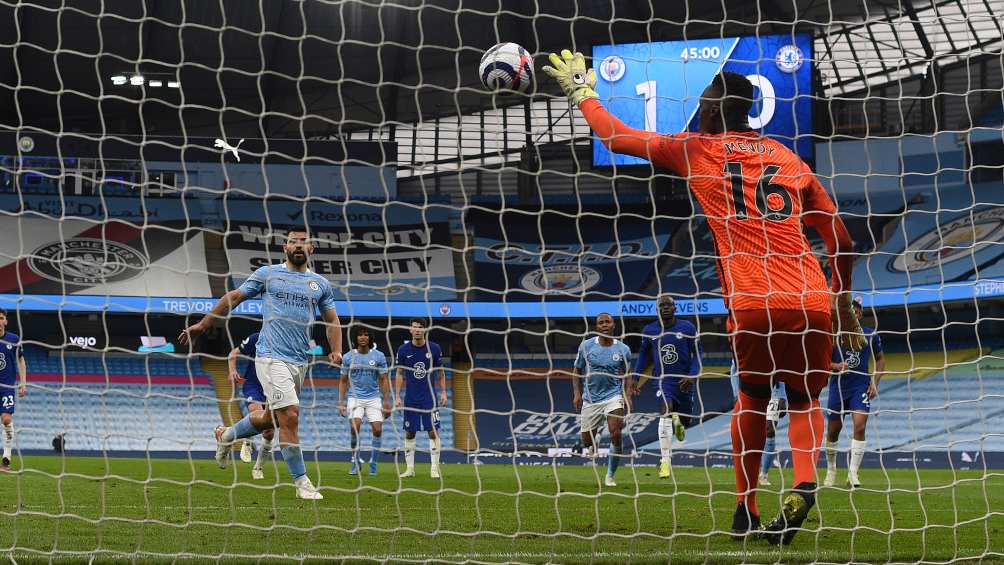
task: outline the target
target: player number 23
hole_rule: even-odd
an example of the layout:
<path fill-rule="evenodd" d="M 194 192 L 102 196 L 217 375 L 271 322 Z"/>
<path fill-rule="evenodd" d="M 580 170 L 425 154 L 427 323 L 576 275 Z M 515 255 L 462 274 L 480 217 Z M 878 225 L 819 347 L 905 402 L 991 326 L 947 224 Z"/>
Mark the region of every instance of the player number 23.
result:
<path fill-rule="evenodd" d="M 771 183 L 773 177 L 781 168 L 776 165 L 771 165 L 764 168 L 762 176 L 757 182 L 755 199 L 756 205 L 761 217 L 770 221 L 780 222 L 786 220 L 791 216 L 793 209 L 792 197 L 783 186 Z M 730 161 L 726 163 L 724 172 L 728 174 L 731 182 L 731 197 L 735 211 L 736 219 L 742 221 L 750 219 L 749 213 L 745 198 L 742 167 L 742 162 Z"/>
<path fill-rule="evenodd" d="M 11 408 L 14 404 L 14 395 L 8 395 L 0 397 L 0 404 L 4 408 Z"/>

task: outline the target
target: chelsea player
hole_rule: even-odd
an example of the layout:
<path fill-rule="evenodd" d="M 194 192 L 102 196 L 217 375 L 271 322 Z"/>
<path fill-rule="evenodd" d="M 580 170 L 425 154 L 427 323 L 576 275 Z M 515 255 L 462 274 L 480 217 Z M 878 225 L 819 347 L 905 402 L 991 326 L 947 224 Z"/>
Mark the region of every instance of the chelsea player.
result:
<path fill-rule="evenodd" d="M 609 487 L 617 487 L 614 477 L 622 455 L 622 431 L 626 413 L 631 409 L 627 386 L 631 352 L 627 345 L 613 337 L 615 322 L 609 313 L 600 313 L 595 321 L 596 336 L 584 340 L 579 347 L 573 370 L 573 405 L 580 411 L 579 420 L 583 445 L 594 454 L 596 450 L 596 438 L 605 423 L 610 434 L 611 447 L 608 457 L 607 471 L 604 484 Z M 580 387 L 580 379 L 585 381 Z"/>
<path fill-rule="evenodd" d="M 26 364 L 21 344 L 21 339 L 18 335 L 6 330 L 7 322 L 7 313 L 6 309 L 0 309 L 0 417 L 3 427 L 3 450 L 0 462 L 0 471 L 10 471 L 14 433 L 13 426 L 13 416 L 15 409 L 15 397 L 24 397 L 27 391 L 26 386 L 27 373 Z"/>
<path fill-rule="evenodd" d="M 241 385 L 241 391 L 249 414 L 266 409 L 267 401 L 261 384 L 257 376 L 254 360 L 260 333 L 255 331 L 242 341 L 239 346 L 232 349 L 228 357 L 228 362 L 231 382 L 235 385 Z M 263 466 L 265 455 L 271 455 L 273 446 L 274 429 L 270 427 L 261 432 L 263 442 L 258 452 L 251 474 L 253 480 L 260 480 L 264 479 Z M 241 454 L 241 460 L 247 463 L 251 461 L 251 441 L 246 441 L 242 447 Z M 245 368 L 243 375 L 237 370 L 238 355 L 242 355 L 252 360 Z"/>
<path fill-rule="evenodd" d="M 441 440 L 439 435 L 440 419 L 435 399 L 435 389 L 432 378 L 433 372 L 438 370 L 439 382 L 439 406 L 444 407 L 448 404 L 445 369 L 441 366 L 441 349 L 439 345 L 427 340 L 427 323 L 422 319 L 416 318 L 411 321 L 410 331 L 412 339 L 401 345 L 397 352 L 396 392 L 397 406 L 404 408 L 405 448 L 406 468 L 400 478 L 414 477 L 414 467 L 416 436 L 418 431 L 427 431 L 429 436 L 431 465 L 430 476 L 437 479 L 441 477 L 439 465 L 441 448 Z M 403 399 L 401 392 L 407 383 Z"/>
<path fill-rule="evenodd" d="M 382 427 L 384 418 L 390 414 L 388 371 L 386 356 L 372 346 L 370 333 L 366 327 L 358 326 L 353 333 L 352 340 L 356 347 L 343 356 L 343 377 L 339 382 L 339 412 L 343 417 L 348 416 L 350 420 L 352 462 L 349 472 L 350 476 L 359 474 L 358 439 L 363 417 L 367 419 L 370 424 L 372 432 L 372 442 L 369 463 L 369 474 L 374 477 L 377 473 L 378 454 L 382 447 Z"/>
<path fill-rule="evenodd" d="M 829 417 L 825 450 L 827 469 L 823 486 L 834 486 L 837 474 L 837 448 L 845 414 L 852 414 L 853 430 L 848 467 L 847 484 L 852 488 L 860 487 L 858 473 L 866 447 L 865 432 L 870 410 L 870 403 L 877 395 L 877 388 L 885 370 L 885 361 L 880 337 L 873 327 L 862 327 L 867 344 L 859 351 L 837 345 L 833 348 L 831 368 L 833 372 L 830 382 L 828 407 Z M 862 300 L 858 296 L 854 301 L 854 310 L 859 319 L 863 318 Z M 869 369 L 872 355 L 875 359 L 875 371 L 873 376 Z"/>
<path fill-rule="evenodd" d="M 670 477 L 671 438 L 674 434 L 678 442 L 685 439 L 685 426 L 695 414 L 696 388 L 694 384 L 701 371 L 701 351 L 695 326 L 689 321 L 676 319 L 676 303 L 671 296 L 663 295 L 657 301 L 659 319 L 645 326 L 636 364 L 634 370 L 637 380 L 633 391 L 638 395 L 648 378 L 644 373 L 649 365 L 653 366 L 651 378 L 658 380 L 656 395 L 661 401 L 661 416 L 658 426 L 658 434 L 661 454 L 659 478 Z"/>

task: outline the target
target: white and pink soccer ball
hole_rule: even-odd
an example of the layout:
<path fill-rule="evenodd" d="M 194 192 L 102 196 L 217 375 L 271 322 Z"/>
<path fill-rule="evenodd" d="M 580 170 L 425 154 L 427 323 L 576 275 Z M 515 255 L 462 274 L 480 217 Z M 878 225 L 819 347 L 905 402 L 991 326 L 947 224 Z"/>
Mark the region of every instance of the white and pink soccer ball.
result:
<path fill-rule="evenodd" d="M 502 94 L 509 93 L 522 93 L 527 91 L 533 83 L 533 60 L 528 51 L 516 43 L 507 42 L 498 44 L 486 51 L 481 60 L 479 67 L 479 75 L 482 83 L 487 90 Z"/>

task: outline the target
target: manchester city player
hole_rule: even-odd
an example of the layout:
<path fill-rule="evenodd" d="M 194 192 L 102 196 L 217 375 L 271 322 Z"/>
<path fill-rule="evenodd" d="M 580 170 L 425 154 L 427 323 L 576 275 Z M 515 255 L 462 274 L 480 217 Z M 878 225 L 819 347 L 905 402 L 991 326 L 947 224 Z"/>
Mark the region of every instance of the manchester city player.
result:
<path fill-rule="evenodd" d="M 288 234 L 284 249 L 286 259 L 283 263 L 261 267 L 238 288 L 223 296 L 208 315 L 182 332 L 178 339 L 182 345 L 196 340 L 210 325 L 213 318 L 222 318 L 246 299 L 262 296 L 263 323 L 256 350 L 255 367 L 268 403 L 268 409 L 252 412 L 229 428 L 218 426 L 215 432 L 217 443 L 215 459 L 221 468 L 226 468 L 234 441 L 253 436 L 268 428 L 278 427 L 281 452 L 295 484 L 297 498 L 317 500 L 324 498 L 309 479 L 299 441 L 299 395 L 308 365 L 310 328 L 319 309 L 326 325 L 326 333 L 331 349 L 328 360 L 335 365 L 341 364 L 342 332 L 335 306 L 334 292 L 327 279 L 310 271 L 307 264 L 314 247 L 304 229 L 293 229 Z"/>
<path fill-rule="evenodd" d="M 852 489 L 860 486 L 858 474 L 865 450 L 865 431 L 870 409 L 870 402 L 877 396 L 877 388 L 885 370 L 885 361 L 880 337 L 872 327 L 862 327 L 867 343 L 859 352 L 836 345 L 833 350 L 832 365 L 833 374 L 830 380 L 828 408 L 829 417 L 825 450 L 827 469 L 823 486 L 834 486 L 837 474 L 837 448 L 845 414 L 852 414 L 853 430 L 848 467 L 847 483 Z M 859 319 L 864 318 L 860 297 L 854 300 L 855 312 Z M 875 359 L 875 371 L 873 376 L 869 369 L 872 355 Z"/>
<path fill-rule="evenodd" d="M 659 319 L 647 325 L 643 330 L 643 336 L 634 371 L 638 380 L 633 391 L 638 395 L 648 378 L 644 373 L 649 365 L 653 365 L 652 376 L 658 383 L 656 394 L 661 401 L 662 416 L 659 421 L 658 430 L 661 454 L 659 478 L 670 477 L 671 445 L 671 436 L 675 435 L 679 442 L 685 439 L 685 426 L 695 414 L 695 379 L 699 376 L 701 368 L 701 354 L 696 327 L 688 321 L 675 318 L 676 305 L 673 298 L 664 294 L 658 301 Z"/>
<path fill-rule="evenodd" d="M 359 472 L 358 439 L 363 417 L 369 421 L 372 432 L 372 442 L 369 463 L 369 474 L 374 477 L 377 473 L 377 459 L 382 446 L 382 427 L 385 416 L 390 415 L 389 386 L 387 360 L 383 353 L 372 347 L 371 339 L 368 328 L 357 326 L 351 338 L 356 347 L 345 355 L 343 361 L 343 377 L 339 381 L 339 412 L 343 417 L 348 416 L 350 424 L 352 463 L 348 474 L 356 476 Z"/>
<path fill-rule="evenodd" d="M 595 320 L 595 328 L 598 335 L 584 340 L 579 347 L 573 370 L 573 404 L 580 413 L 579 420 L 583 445 L 594 454 L 596 450 L 596 437 L 605 423 L 610 434 L 611 447 L 609 452 L 605 486 L 617 487 L 614 477 L 622 455 L 622 432 L 625 416 L 630 407 L 626 376 L 630 366 L 630 350 L 627 345 L 613 337 L 615 322 L 609 313 L 600 313 Z M 585 383 L 580 386 L 580 378 Z"/>
<path fill-rule="evenodd" d="M 400 476 L 405 478 L 414 476 L 414 467 L 416 436 L 418 431 L 427 431 L 429 436 L 431 465 L 430 476 L 437 479 L 441 476 L 439 465 L 441 446 L 441 440 L 438 432 L 440 428 L 440 417 L 435 401 L 435 392 L 432 379 L 433 371 L 438 370 L 439 380 L 439 406 L 445 407 L 448 401 L 445 370 L 441 363 L 441 349 L 439 345 L 427 340 L 427 323 L 422 319 L 416 318 L 411 321 L 410 331 L 412 339 L 399 346 L 396 357 L 398 368 L 396 374 L 396 389 L 397 407 L 404 407 L 405 449 L 406 469 Z M 402 399 L 402 388 L 406 389 Z"/>
<path fill-rule="evenodd" d="M 6 309 L 0 309 L 0 417 L 3 427 L 3 449 L 0 461 L 0 471 L 9 471 L 11 463 L 14 433 L 13 426 L 13 415 L 15 411 L 16 398 L 25 396 L 27 391 L 26 387 L 27 371 L 22 349 L 20 336 L 6 330 L 7 322 L 7 313 Z"/>
<path fill-rule="evenodd" d="M 264 391 L 256 373 L 254 360 L 260 333 L 255 331 L 242 341 L 238 347 L 233 348 L 228 356 L 228 364 L 231 383 L 235 386 L 240 385 L 243 399 L 244 399 L 248 414 L 265 409 L 267 402 Z M 251 473 L 253 480 L 260 480 L 264 478 L 263 467 L 265 457 L 271 455 L 273 447 L 274 428 L 267 428 L 262 433 L 263 442 L 258 452 Z M 242 447 L 241 454 L 241 460 L 247 463 L 251 462 L 251 441 L 246 441 Z M 243 356 L 251 360 L 241 375 L 237 368 L 238 356 Z"/>

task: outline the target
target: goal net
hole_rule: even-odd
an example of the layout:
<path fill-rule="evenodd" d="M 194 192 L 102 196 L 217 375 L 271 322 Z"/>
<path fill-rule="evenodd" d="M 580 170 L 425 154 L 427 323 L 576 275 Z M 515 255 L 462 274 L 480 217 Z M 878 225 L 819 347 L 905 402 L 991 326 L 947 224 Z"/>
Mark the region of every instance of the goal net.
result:
<path fill-rule="evenodd" d="M 1004 109 L 1002 5 L 990 0 L 717 3 L 331 2 L 0 3 L 6 25 L 0 207 L 0 405 L 6 474 L 0 473 L 0 552 L 14 561 L 244 559 L 415 562 L 850 562 L 1003 560 L 1004 336 Z M 757 535 L 733 539 L 738 494 L 733 451 L 763 453 L 755 487 L 763 524 L 781 512 L 795 484 L 790 434 L 798 414 L 770 404 L 764 444 L 733 447 L 732 326 L 719 273 L 728 261 L 687 181 L 646 159 L 610 151 L 542 67 L 563 48 L 584 53 L 600 103 L 632 129 L 669 134 L 700 130 L 702 92 L 723 71 L 741 74 L 755 88 L 748 126 L 800 156 L 817 175 L 854 240 L 852 289 L 869 335 L 865 352 L 831 351 L 835 370 L 810 431 L 821 443 L 813 507 L 790 544 L 779 550 Z M 290 229 L 310 235 L 310 271 L 331 283 L 347 352 L 370 355 L 356 339 L 363 328 L 388 371 L 332 365 L 325 323 L 313 323 L 297 427 L 308 476 L 324 499 L 300 500 L 278 444 L 265 450 L 261 436 L 238 440 L 224 470 L 213 459 L 216 426 L 232 427 L 268 398 L 246 382 L 255 352 L 245 344 L 274 304 L 251 298 L 214 323 L 190 349 L 176 338 L 261 267 L 285 263 Z M 532 56 L 530 89 L 522 93 L 490 93 L 478 72 L 481 55 L 503 41 L 517 43 Z M 771 215 L 791 192 L 767 187 L 749 214 Z M 804 236 L 829 276 L 825 240 L 809 228 Z M 603 355 L 620 379 L 600 381 Z M 273 300 L 313 300 L 281 288 Z"/>

